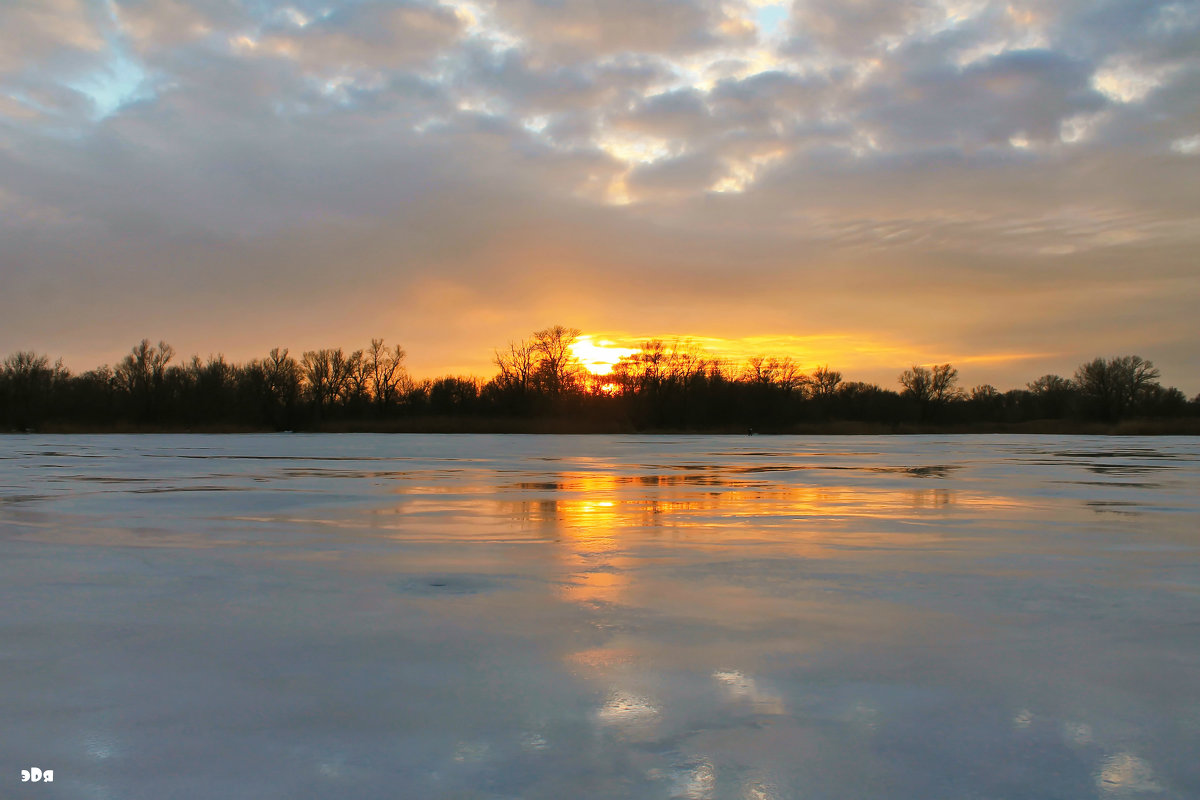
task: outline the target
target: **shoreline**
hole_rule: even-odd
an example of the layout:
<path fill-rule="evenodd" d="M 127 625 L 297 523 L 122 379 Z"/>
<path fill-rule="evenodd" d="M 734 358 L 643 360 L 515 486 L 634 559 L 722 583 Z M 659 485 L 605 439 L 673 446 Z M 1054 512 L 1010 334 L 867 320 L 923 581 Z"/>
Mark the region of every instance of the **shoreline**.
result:
<path fill-rule="evenodd" d="M 704 428 L 636 428 L 632 425 L 561 419 L 415 417 L 383 421 L 331 421 L 291 431 L 282 431 L 271 428 L 233 425 L 143 425 L 122 423 L 99 425 L 56 423 L 25 431 L 2 431 L 0 435 L 171 434 L 229 434 L 310 433 L 584 435 L 638 435 L 661 436 L 703 435 L 748 436 L 746 428 L 728 426 Z M 956 424 L 884 423 L 841 421 L 799 424 L 754 430 L 754 435 L 855 436 L 962 435 L 1167 436 L 1200 436 L 1200 418 L 1175 418 L 1171 419 L 1138 419 L 1109 423 L 1045 420 L 1016 423 L 978 423 Z"/>

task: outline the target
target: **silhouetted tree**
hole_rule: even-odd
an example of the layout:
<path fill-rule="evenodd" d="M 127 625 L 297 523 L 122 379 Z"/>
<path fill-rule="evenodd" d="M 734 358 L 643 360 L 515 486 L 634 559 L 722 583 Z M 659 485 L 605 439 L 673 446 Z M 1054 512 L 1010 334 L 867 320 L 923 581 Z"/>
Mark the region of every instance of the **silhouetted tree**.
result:
<path fill-rule="evenodd" d="M 174 401 L 179 407 L 187 409 L 186 414 L 193 422 L 216 421 L 228 421 L 234 414 L 234 403 L 236 391 L 235 368 L 226 362 L 223 355 L 209 356 L 208 362 L 201 362 L 198 356 L 193 356 L 187 368 L 182 370 L 169 381 L 176 395 Z"/>
<path fill-rule="evenodd" d="M 946 402 L 960 397 L 960 392 L 956 387 L 958 376 L 957 370 L 949 364 L 944 364 L 933 367 L 932 374 L 932 399 L 936 402 Z"/>
<path fill-rule="evenodd" d="M 613 373 L 615 381 L 626 394 L 637 394 L 647 392 L 658 392 L 667 372 L 666 365 L 668 354 L 666 346 L 662 340 L 650 340 L 643 343 L 640 349 L 635 353 L 622 357 L 614 367 Z"/>
<path fill-rule="evenodd" d="M 1056 392 L 1068 392 L 1072 390 L 1073 386 L 1070 380 L 1054 374 L 1048 374 L 1042 376 L 1036 380 L 1027 384 L 1027 388 L 1032 392 L 1036 394 L 1048 394 Z"/>
<path fill-rule="evenodd" d="M 290 356 L 287 348 L 273 348 L 264 362 L 270 402 L 273 407 L 281 407 L 289 411 L 293 408 L 300 395 L 302 376 L 300 364 Z"/>
<path fill-rule="evenodd" d="M 147 339 L 142 339 L 118 365 L 113 373 L 118 384 L 129 396 L 138 417 L 145 420 L 154 418 L 161 404 L 167 366 L 176 352 L 171 346 L 161 341 L 155 346 Z"/>
<path fill-rule="evenodd" d="M 297 414 L 301 392 L 302 374 L 300 366 L 286 348 L 273 348 L 265 359 L 252 361 L 242 368 L 239 382 L 241 391 L 247 398 L 247 405 L 254 410 L 246 411 L 247 421 L 257 424 L 264 424 L 276 429 L 291 429 L 298 423 Z"/>
<path fill-rule="evenodd" d="M 301 364 L 304 385 L 316 414 L 320 418 L 338 401 L 346 402 L 351 393 L 351 376 L 361 355 L 361 350 L 348 357 L 341 348 L 305 352 Z"/>
<path fill-rule="evenodd" d="M 610 375 L 587 374 L 570 351 L 579 331 L 557 326 L 536 332 L 532 339 L 495 355 L 499 374 L 485 385 L 470 377 L 444 377 L 414 385 L 403 368 L 404 350 L 373 338 L 369 350 L 324 349 L 306 352 L 300 364 L 282 347 L 239 367 L 219 355 L 172 364 L 173 348 L 143 340 L 113 369 L 103 367 L 75 376 L 38 353 L 18 352 L 0 362 L 0 429 L 31 429 L 60 422 L 104 426 L 133 421 L 175 426 L 232 425 L 291 429 L 325 421 L 378 419 L 388 414 L 493 415 L 517 412 L 564 415 L 595 426 L 630 425 L 639 429 L 734 428 L 749 425 L 761 430 L 786 430 L 800 422 L 819 418 L 892 424 L 936 412 L 943 422 L 1019 422 L 1081 413 L 1114 421 L 1133 414 L 1160 417 L 1200 416 L 1200 396 L 1190 402 L 1180 390 L 1158 384 L 1159 370 L 1137 355 L 1095 360 L 1081 365 L 1073 382 L 1052 374 L 1003 394 L 987 383 L 961 393 L 953 366 L 913 367 L 900 376 L 905 394 L 849 380 L 825 366 L 806 378 L 790 358 L 761 355 L 739 366 L 713 358 L 688 342 L 652 340 L 617 364 Z"/>
<path fill-rule="evenodd" d="M 1173 387 L 1168 388 L 1155 384 L 1148 387 L 1139 400 L 1140 411 L 1148 416 L 1165 417 L 1184 416 L 1188 410 L 1188 402 L 1185 394 L 1177 388 Z"/>
<path fill-rule="evenodd" d="M 369 388 L 378 409 L 385 410 L 395 404 L 404 389 L 408 379 L 404 364 L 406 353 L 398 344 L 389 349 L 385 345 L 383 339 L 371 339 L 371 345 L 364 357 L 363 362 L 368 372 Z"/>
<path fill-rule="evenodd" d="M 936 365 L 932 369 L 915 365 L 901 374 L 899 381 L 905 389 L 904 393 L 916 403 L 921 418 L 925 419 L 932 408 L 960 396 L 956 388 L 957 370 L 949 364 Z"/>
<path fill-rule="evenodd" d="M 923 405 L 931 401 L 933 392 L 932 385 L 933 381 L 932 372 L 926 367 L 915 365 L 900 375 L 899 381 L 904 388 L 904 393 L 915 399 Z"/>
<path fill-rule="evenodd" d="M 900 421 L 904 412 L 904 400 L 898 393 L 869 383 L 854 381 L 840 383 L 834 402 L 836 416 L 844 419 L 866 421 L 880 421 L 894 424 Z"/>
<path fill-rule="evenodd" d="M 510 342 L 506 351 L 494 350 L 494 362 L 500 371 L 495 381 L 500 392 L 512 394 L 522 404 L 534 385 L 534 377 L 537 366 L 538 354 L 534 345 L 523 339 L 519 344 Z"/>
<path fill-rule="evenodd" d="M 6 420 L 9 426 L 19 429 L 36 428 L 48 414 L 54 410 L 55 396 L 61 392 L 61 385 L 68 381 L 70 376 L 59 360 L 51 364 L 48 356 L 30 352 L 19 352 L 5 358 L 0 368 L 0 420 Z"/>
<path fill-rule="evenodd" d="M 971 401 L 976 402 L 991 402 L 1003 396 L 992 384 L 982 384 L 972 388 L 969 396 Z"/>
<path fill-rule="evenodd" d="M 433 381 L 428 388 L 428 403 L 433 414 L 461 415 L 475 412 L 480 388 L 475 378 L 448 376 Z"/>
<path fill-rule="evenodd" d="M 974 386 L 970 391 L 968 397 L 969 408 L 967 411 L 972 419 L 996 421 L 1004 418 L 1004 395 L 990 383 Z"/>
<path fill-rule="evenodd" d="M 1153 387 L 1157 387 L 1160 374 L 1151 362 L 1134 355 L 1109 359 L 1097 358 L 1080 366 L 1075 373 L 1074 381 L 1084 399 L 1094 413 L 1105 419 L 1118 420 L 1135 408 L 1138 403 Z"/>
<path fill-rule="evenodd" d="M 761 427 L 765 423 L 781 424 L 794 415 L 797 392 L 805 386 L 807 379 L 790 357 L 779 358 L 759 355 L 748 359 L 743 372 L 743 380 L 749 384 L 749 410 L 752 414 L 744 421 L 749 425 Z"/>
<path fill-rule="evenodd" d="M 579 338 L 581 330 L 577 328 L 567 328 L 561 325 L 556 325 L 549 328 L 537 331 L 533 335 L 533 348 L 539 359 L 536 374 L 540 387 L 552 397 L 556 397 L 574 388 L 583 368 L 577 358 L 572 354 L 571 347 Z"/>
<path fill-rule="evenodd" d="M 825 365 L 814 370 L 809 380 L 812 397 L 822 400 L 826 400 L 834 396 L 843 377 L 841 372 L 831 370 Z"/>
<path fill-rule="evenodd" d="M 1069 410 L 1076 393 L 1076 387 L 1069 379 L 1053 374 L 1047 374 L 1026 385 L 1032 396 L 1033 414 L 1034 418 L 1060 418 L 1066 415 Z"/>

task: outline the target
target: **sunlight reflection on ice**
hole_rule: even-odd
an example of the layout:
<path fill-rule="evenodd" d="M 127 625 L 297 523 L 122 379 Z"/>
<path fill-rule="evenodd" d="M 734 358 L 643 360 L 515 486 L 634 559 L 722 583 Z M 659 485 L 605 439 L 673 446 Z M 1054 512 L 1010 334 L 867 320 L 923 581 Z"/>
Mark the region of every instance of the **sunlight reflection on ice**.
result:
<path fill-rule="evenodd" d="M 604 704 L 596 712 L 596 719 L 603 725 L 629 729 L 642 728 L 655 720 L 659 713 L 659 708 L 650 700 L 622 690 L 614 690 L 608 696 Z"/>
<path fill-rule="evenodd" d="M 1063 736 L 1068 743 L 1080 746 L 1087 745 L 1091 743 L 1093 739 L 1092 727 L 1084 723 L 1067 721 L 1063 723 Z"/>
<path fill-rule="evenodd" d="M 722 687 L 730 697 L 750 702 L 756 712 L 767 714 L 780 714 L 784 713 L 783 701 L 778 695 L 761 689 L 756 680 L 737 670 L 714 671 L 713 677 Z"/>
<path fill-rule="evenodd" d="M 455 748 L 454 755 L 454 760 L 459 763 L 478 763 L 486 760 L 490 757 L 491 747 L 487 742 L 458 742 Z"/>
<path fill-rule="evenodd" d="M 673 800 L 711 800 L 714 796 L 717 781 L 715 768 L 709 759 L 702 758 L 677 765 L 671 769 L 667 775 L 669 782 L 669 797 Z"/>
<path fill-rule="evenodd" d="M 549 745 L 547 739 L 539 733 L 533 732 L 526 732 L 521 737 L 521 748 L 527 751 L 533 752 L 545 750 Z"/>
<path fill-rule="evenodd" d="M 1097 777 L 1097 785 L 1104 794 L 1115 797 L 1123 797 L 1136 793 L 1157 793 L 1163 791 L 1163 787 L 1156 781 L 1150 764 L 1143 759 L 1127 752 L 1120 752 L 1106 758 Z"/>
<path fill-rule="evenodd" d="M 743 786 L 742 796 L 741 800 L 780 800 L 782 796 L 775 787 L 769 785 L 759 781 L 752 781 Z"/>
<path fill-rule="evenodd" d="M 84 736 L 84 747 L 87 757 L 94 761 L 104 761 L 114 758 L 119 754 L 115 738 L 108 732 L 90 732 Z"/>

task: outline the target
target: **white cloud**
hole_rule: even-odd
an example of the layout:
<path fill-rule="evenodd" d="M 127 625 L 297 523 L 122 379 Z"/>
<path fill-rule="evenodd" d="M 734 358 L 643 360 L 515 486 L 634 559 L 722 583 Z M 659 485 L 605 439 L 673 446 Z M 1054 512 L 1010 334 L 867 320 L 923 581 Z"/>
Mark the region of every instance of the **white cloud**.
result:
<path fill-rule="evenodd" d="M 1171 144 L 1171 150 L 1182 155 L 1196 155 L 1200 154 L 1200 134 L 1181 138 L 1174 140 Z"/>
<path fill-rule="evenodd" d="M 1162 86 L 1177 69 L 1174 65 L 1144 66 L 1126 57 L 1119 57 L 1111 60 L 1093 74 L 1092 83 L 1095 88 L 1113 100 L 1120 103 L 1133 103 L 1142 101 L 1151 93 Z"/>

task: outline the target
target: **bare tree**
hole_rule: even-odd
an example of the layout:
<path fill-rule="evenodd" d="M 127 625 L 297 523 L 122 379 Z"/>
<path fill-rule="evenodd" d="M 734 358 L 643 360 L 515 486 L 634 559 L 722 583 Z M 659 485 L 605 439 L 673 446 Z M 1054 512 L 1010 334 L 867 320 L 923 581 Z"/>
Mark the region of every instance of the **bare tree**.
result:
<path fill-rule="evenodd" d="M 239 381 L 257 401 L 262 418 L 277 426 L 281 426 L 291 421 L 290 412 L 295 406 L 300 393 L 301 377 L 301 366 L 290 356 L 286 348 L 273 348 L 264 359 L 256 359 L 241 367 Z"/>
<path fill-rule="evenodd" d="M 1003 396 L 996 387 L 990 384 L 982 384 L 972 388 L 970 392 L 970 399 L 975 403 L 994 402 Z"/>
<path fill-rule="evenodd" d="M 959 398 L 962 394 L 956 387 L 959 372 L 949 363 L 933 366 L 931 387 L 932 391 L 932 399 L 936 402 L 943 402 Z"/>
<path fill-rule="evenodd" d="M 909 369 L 905 370 L 899 377 L 899 381 L 904 388 L 904 393 L 915 399 L 923 406 L 929 403 L 932 398 L 933 390 L 933 376 L 931 370 L 922 366 L 914 365 Z"/>
<path fill-rule="evenodd" d="M 826 365 L 815 369 L 809 380 L 809 385 L 814 398 L 824 400 L 832 397 L 836 394 L 837 389 L 843 378 L 842 373 L 832 370 Z"/>
<path fill-rule="evenodd" d="M 301 369 L 299 364 L 290 356 L 287 348 L 273 348 L 264 363 L 266 377 L 269 391 L 273 399 L 288 406 L 296 399 L 299 390 L 301 379 Z"/>
<path fill-rule="evenodd" d="M 15 386 L 49 388 L 50 384 L 68 379 L 71 375 L 59 358 L 52 365 L 48 356 L 29 351 L 15 353 L 5 358 L 0 367 L 0 373 L 9 384 Z"/>
<path fill-rule="evenodd" d="M 357 350 L 347 355 L 339 348 L 333 351 L 334 355 L 332 362 L 334 376 L 335 396 L 344 405 L 361 398 L 362 385 L 357 382 L 361 375 L 358 369 L 363 357 L 363 350 Z"/>
<path fill-rule="evenodd" d="M 1054 374 L 1047 374 L 1040 377 L 1034 381 L 1026 384 L 1028 390 L 1036 395 L 1044 395 L 1056 393 L 1064 393 L 1069 391 L 1073 388 L 1070 380 Z"/>
<path fill-rule="evenodd" d="M 344 391 L 344 403 L 362 403 L 371 398 L 371 368 L 363 350 L 357 350 L 350 354 L 347 360 L 346 369 L 346 383 Z"/>
<path fill-rule="evenodd" d="M 398 344 L 389 349 L 385 345 L 383 339 L 372 339 L 370 347 L 363 360 L 369 375 L 369 389 L 378 407 L 382 409 L 386 408 L 396 401 L 407 379 L 407 374 L 404 368 L 405 352 Z"/>
<path fill-rule="evenodd" d="M 681 342 L 676 340 L 666 354 L 665 365 L 665 376 L 668 381 L 685 389 L 690 386 L 695 377 L 704 373 L 707 366 L 707 361 L 701 351 L 692 343 L 688 341 Z"/>
<path fill-rule="evenodd" d="M 948 363 L 930 368 L 915 365 L 901 374 L 899 381 L 904 387 L 904 394 L 916 400 L 922 417 L 927 414 L 931 406 L 954 400 L 961 396 L 956 387 L 957 377 L 957 370 Z"/>
<path fill-rule="evenodd" d="M 174 348 L 164 342 L 160 341 L 157 346 L 152 345 L 148 339 L 143 339 L 140 343 L 134 346 L 116 368 L 117 379 L 126 390 L 133 394 L 144 394 L 161 386 L 167 365 L 175 354 Z"/>
<path fill-rule="evenodd" d="M 5 358 L 0 367 L 0 419 L 7 408 L 10 419 L 18 429 L 22 429 L 38 425 L 49 409 L 56 390 L 71 379 L 69 373 L 64 367 L 60 358 L 51 365 L 49 357 L 30 351 L 16 353 Z"/>
<path fill-rule="evenodd" d="M 516 390 L 519 395 L 524 396 L 532 388 L 537 359 L 537 354 L 534 345 L 523 339 L 519 344 L 510 342 L 507 351 L 494 351 L 494 362 L 500 371 L 497 381 L 502 388 Z"/>
<path fill-rule="evenodd" d="M 319 415 L 345 394 L 347 371 L 347 360 L 343 350 L 339 348 L 308 351 L 303 354 L 301 366 L 305 389 Z"/>
<path fill-rule="evenodd" d="M 772 380 L 771 370 L 768 357 L 764 355 L 758 355 L 748 358 L 743 374 L 744 379 L 754 383 L 764 384 L 770 384 Z"/>
<path fill-rule="evenodd" d="M 176 352 L 171 346 L 161 341 L 155 346 L 147 339 L 143 339 L 139 344 L 135 345 L 115 369 L 115 376 L 118 383 L 140 408 L 141 414 L 150 415 L 154 413 L 158 404 L 159 395 L 162 393 L 167 366 Z"/>
<path fill-rule="evenodd" d="M 805 376 L 791 357 L 771 358 L 768 364 L 773 383 L 783 389 L 787 394 L 803 387 L 807 381 L 807 376 Z"/>
<path fill-rule="evenodd" d="M 620 359 L 614 369 L 614 380 L 627 392 L 637 393 L 647 391 L 656 392 L 660 389 L 668 370 L 669 353 L 663 341 L 657 339 L 644 342 L 638 351 Z"/>
<path fill-rule="evenodd" d="M 782 358 L 759 355 L 748 359 L 742 376 L 750 382 L 782 388 L 786 393 L 801 387 L 806 383 L 806 378 L 791 357 Z"/>
<path fill-rule="evenodd" d="M 1159 387 L 1160 371 L 1149 361 L 1135 355 L 1108 359 L 1099 358 L 1079 366 L 1075 374 L 1074 381 L 1082 395 L 1092 403 L 1105 419 L 1119 419 L 1135 407 L 1140 400 Z"/>
<path fill-rule="evenodd" d="M 583 369 L 577 358 L 572 354 L 571 347 L 582 333 L 580 329 L 556 325 L 549 328 L 537 331 L 533 335 L 533 348 L 540 358 L 537 369 L 537 375 L 542 385 L 548 393 L 555 396 L 574 388 Z"/>

